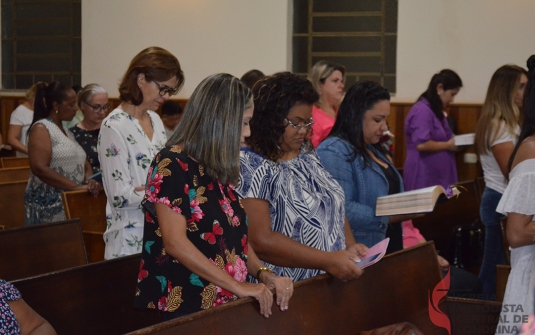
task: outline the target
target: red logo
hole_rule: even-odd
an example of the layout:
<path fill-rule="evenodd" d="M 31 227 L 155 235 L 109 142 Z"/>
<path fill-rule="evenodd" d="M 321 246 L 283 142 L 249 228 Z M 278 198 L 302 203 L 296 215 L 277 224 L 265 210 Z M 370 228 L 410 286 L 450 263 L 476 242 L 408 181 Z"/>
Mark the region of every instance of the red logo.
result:
<path fill-rule="evenodd" d="M 440 301 L 445 297 L 450 286 L 450 270 L 448 269 L 446 276 L 437 284 L 433 290 L 432 295 L 428 292 L 428 310 L 430 319 L 434 325 L 443 328 L 447 330 L 449 335 L 451 335 L 451 327 L 449 317 L 443 312 L 439 309 L 438 305 Z"/>

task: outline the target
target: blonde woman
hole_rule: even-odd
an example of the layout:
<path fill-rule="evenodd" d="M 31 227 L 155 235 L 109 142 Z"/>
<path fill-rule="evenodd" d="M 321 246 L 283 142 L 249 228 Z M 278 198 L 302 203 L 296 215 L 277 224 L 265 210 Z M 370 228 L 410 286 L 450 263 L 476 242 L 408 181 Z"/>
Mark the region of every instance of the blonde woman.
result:
<path fill-rule="evenodd" d="M 318 61 L 311 69 L 309 73 L 308 78 L 312 83 L 319 96 L 319 100 L 312 106 L 312 118 L 315 122 L 312 127 L 311 142 L 315 148 L 328 136 L 335 122 L 338 108 L 343 98 L 344 92 L 345 67 L 338 64 L 326 61 Z"/>
<path fill-rule="evenodd" d="M 483 294 L 486 299 L 492 299 L 496 284 L 496 264 L 505 264 L 505 256 L 503 252 L 499 224 L 500 214 L 496 213 L 496 208 L 507 185 L 507 165 L 517 140 L 520 129 L 518 124 L 520 112 L 522 105 L 524 91 L 527 81 L 526 71 L 520 67 L 513 65 L 503 65 L 493 75 L 490 82 L 480 118 L 476 127 L 476 137 L 475 141 L 476 151 L 480 158 L 484 174 L 485 188 L 480 207 L 480 217 L 485 227 L 485 245 L 483 261 L 479 276 L 483 286 Z"/>

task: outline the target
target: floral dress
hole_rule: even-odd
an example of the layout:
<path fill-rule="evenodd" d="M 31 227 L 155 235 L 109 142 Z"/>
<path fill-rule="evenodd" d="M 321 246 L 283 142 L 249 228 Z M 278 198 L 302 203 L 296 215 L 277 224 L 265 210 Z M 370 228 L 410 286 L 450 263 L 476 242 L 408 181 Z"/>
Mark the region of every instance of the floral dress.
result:
<path fill-rule="evenodd" d="M 174 211 L 185 216 L 187 223 L 187 237 L 216 267 L 228 273 L 239 282 L 244 282 L 247 275 L 247 218 L 232 184 L 221 184 L 215 179 L 205 174 L 203 166 L 194 161 L 177 147 L 163 149 L 155 158 L 150 167 L 146 192 L 142 204 L 145 210 L 145 220 L 142 255 L 135 302 L 136 307 L 156 309 L 179 316 L 210 308 L 237 299 L 234 294 L 208 281 L 191 271 L 166 252 L 163 243 L 154 204 L 159 203 L 167 205 Z"/>
<path fill-rule="evenodd" d="M 86 152 L 87 158 L 92 168 L 94 174 L 100 172 L 100 164 L 98 158 L 97 146 L 100 129 L 90 130 L 86 130 L 75 126 L 69 129 L 73 134 L 76 140 L 84 150 Z"/>
<path fill-rule="evenodd" d="M 80 185 L 83 184 L 86 155 L 84 151 L 75 140 L 73 134 L 67 130 L 65 135 L 58 126 L 51 120 L 47 118 L 38 121 L 35 123 L 45 126 L 50 136 L 52 151 L 51 160 L 49 166 L 58 173 Z M 54 222 L 65 220 L 65 215 L 61 195 L 64 190 L 51 186 L 44 182 L 32 173 L 30 175 L 24 197 L 25 205 L 25 225 L 31 225 Z"/>
<path fill-rule="evenodd" d="M 151 141 L 146 135 L 138 121 L 120 109 L 115 109 L 104 119 L 101 127 L 97 149 L 102 173 L 103 185 L 107 198 L 106 215 L 107 227 L 104 237 L 106 245 L 104 259 L 109 259 L 141 252 L 144 216 L 141 210 L 141 201 L 143 197 L 143 191 L 136 191 L 135 187 L 145 185 L 148 171 L 151 162 L 155 155 L 165 146 L 166 138 L 163 123 L 156 113 L 148 111 L 153 129 L 153 136 Z"/>
<path fill-rule="evenodd" d="M 20 293 L 13 285 L 8 282 L 4 280 L 0 280 L 0 334 L 21 334 L 20 326 L 15 316 L 13 311 L 8 303 L 11 301 L 15 301 L 21 299 Z"/>

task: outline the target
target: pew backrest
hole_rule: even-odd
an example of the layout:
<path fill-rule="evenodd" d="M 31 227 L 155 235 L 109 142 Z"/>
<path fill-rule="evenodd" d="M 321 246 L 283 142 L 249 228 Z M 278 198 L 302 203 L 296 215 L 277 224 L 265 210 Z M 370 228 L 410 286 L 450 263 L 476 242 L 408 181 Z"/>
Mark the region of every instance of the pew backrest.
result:
<path fill-rule="evenodd" d="M 17 167 L 13 168 L 0 168 L 0 183 L 8 182 L 13 181 L 26 181 L 29 179 L 30 173 L 30 168 L 28 167 Z"/>
<path fill-rule="evenodd" d="M 104 260 L 104 252 L 105 244 L 103 238 L 103 234 L 106 229 L 106 205 L 107 199 L 104 191 L 101 189 L 97 198 L 94 197 L 85 190 L 62 192 L 62 198 L 66 219 L 79 218 L 80 220 L 90 263 Z"/>
<path fill-rule="evenodd" d="M 25 216 L 24 196 L 26 188 L 28 182 L 23 180 L 18 181 L 0 182 L 0 226 L 2 226 L 6 229 L 20 227 L 24 226 Z"/>
<path fill-rule="evenodd" d="M 24 300 L 53 326 L 58 334 L 122 334 L 155 324 L 162 321 L 162 317 L 155 311 L 138 310 L 133 308 L 141 258 L 139 254 L 106 261 L 90 264 L 31 278 L 14 281 L 13 285 L 19 289 Z"/>
<path fill-rule="evenodd" d="M 87 259 L 79 220 L 69 220 L 56 223 L 50 223 L 4 230 L 0 231 L 0 278 L 7 280 L 19 279 L 77 266 L 87 264 Z"/>
<path fill-rule="evenodd" d="M 28 157 L 4 157 L 0 158 L 1 167 L 4 168 L 25 167 L 29 167 L 29 161 Z"/>

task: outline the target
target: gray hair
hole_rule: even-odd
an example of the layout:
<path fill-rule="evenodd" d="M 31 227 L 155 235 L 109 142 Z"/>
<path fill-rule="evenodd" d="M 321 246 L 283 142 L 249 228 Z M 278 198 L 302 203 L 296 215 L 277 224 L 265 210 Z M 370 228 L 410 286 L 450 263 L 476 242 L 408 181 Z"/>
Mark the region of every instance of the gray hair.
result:
<path fill-rule="evenodd" d="M 102 93 L 107 94 L 107 91 L 101 86 L 97 84 L 89 84 L 87 85 L 81 89 L 77 96 L 77 103 L 80 108 L 81 108 L 81 106 L 82 102 L 89 103 L 94 95 Z"/>
<path fill-rule="evenodd" d="M 206 174 L 217 179 L 222 183 L 230 182 L 235 184 L 238 182 L 240 165 L 239 158 L 241 127 L 244 110 L 253 104 L 252 94 L 250 89 L 237 78 L 229 74 L 220 73 L 208 77 L 199 84 L 191 96 L 185 108 L 184 115 L 177 129 L 168 141 L 166 146 L 172 146 L 182 142 L 185 152 L 204 166 Z"/>

